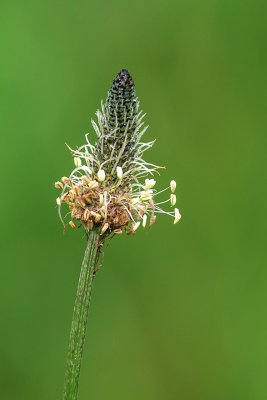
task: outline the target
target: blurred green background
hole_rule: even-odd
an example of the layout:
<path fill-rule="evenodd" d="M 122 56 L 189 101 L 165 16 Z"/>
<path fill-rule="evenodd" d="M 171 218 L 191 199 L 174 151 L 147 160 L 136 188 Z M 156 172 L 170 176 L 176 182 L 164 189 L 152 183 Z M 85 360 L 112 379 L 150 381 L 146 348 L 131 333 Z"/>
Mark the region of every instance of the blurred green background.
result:
<path fill-rule="evenodd" d="M 135 237 L 117 237 L 106 250 L 104 264 L 95 282 L 80 388 L 80 400 L 126 399 L 131 400 L 259 400 L 267 398 L 267 347 L 266 162 L 266 129 L 267 1 L 215 0 L 137 1 L 12 1 L 2 0 L 0 8 L 1 61 L 0 65 L 1 181 L 0 355 L 0 398 L 4 400 L 49 400 L 61 398 L 72 309 L 85 242 L 81 231 L 68 231 L 64 234 L 56 212 L 54 181 L 71 171 L 73 163 L 65 142 L 74 147 L 83 143 L 85 132 L 92 131 L 90 121 L 118 71 L 126 67 L 133 76 L 149 128 L 146 140 L 157 138 L 156 146 L 147 155 L 148 160 L 167 167 L 158 181 L 163 188 L 174 177 L 178 184 L 178 205 L 182 213 L 182 220 L 175 228 L 168 217 L 161 217 L 151 231 L 139 231 Z"/>

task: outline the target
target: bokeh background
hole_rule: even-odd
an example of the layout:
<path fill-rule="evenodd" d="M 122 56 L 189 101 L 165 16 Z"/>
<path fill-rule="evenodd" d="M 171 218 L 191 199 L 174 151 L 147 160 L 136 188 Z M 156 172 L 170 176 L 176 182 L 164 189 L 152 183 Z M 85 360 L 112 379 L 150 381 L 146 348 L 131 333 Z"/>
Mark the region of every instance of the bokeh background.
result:
<path fill-rule="evenodd" d="M 74 147 L 83 143 L 85 132 L 92 131 L 90 120 L 104 98 L 113 78 L 121 68 L 128 68 L 134 78 L 138 94 L 150 128 L 146 135 L 147 140 L 157 139 L 155 147 L 147 153 L 148 160 L 167 167 L 158 180 L 163 187 L 174 177 L 178 183 L 178 205 L 182 213 L 182 220 L 175 228 L 168 217 L 161 217 L 151 231 L 139 231 L 135 237 L 117 237 L 106 250 L 104 264 L 95 282 L 86 347 L 81 374 L 80 399 L 175 400 L 262 400 L 267 398 L 267 359 L 266 150 L 267 2 L 259 0 L 242 0 L 104 1 L 64 1 L 2 0 L 0 16 L 1 60 L 0 64 L 1 162 L 1 201 L 0 336 L 0 398 L 4 400 L 49 400 L 61 398 L 72 309 L 85 242 L 81 231 L 68 231 L 64 234 L 56 212 L 54 181 L 70 172 L 73 164 L 65 142 Z"/>

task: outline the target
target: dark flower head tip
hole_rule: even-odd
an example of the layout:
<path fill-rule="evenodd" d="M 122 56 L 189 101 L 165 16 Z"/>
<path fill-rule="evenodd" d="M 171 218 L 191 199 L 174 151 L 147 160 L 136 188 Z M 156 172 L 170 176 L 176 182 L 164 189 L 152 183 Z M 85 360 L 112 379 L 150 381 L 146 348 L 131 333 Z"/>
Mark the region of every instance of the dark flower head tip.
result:
<path fill-rule="evenodd" d="M 114 80 L 114 84 L 115 83 L 120 86 L 133 86 L 133 80 L 130 74 L 126 69 L 122 69 L 118 74 Z"/>
<path fill-rule="evenodd" d="M 119 76 L 131 77 L 129 71 L 125 69 L 121 69 L 122 70 L 118 73 L 118 77 Z"/>

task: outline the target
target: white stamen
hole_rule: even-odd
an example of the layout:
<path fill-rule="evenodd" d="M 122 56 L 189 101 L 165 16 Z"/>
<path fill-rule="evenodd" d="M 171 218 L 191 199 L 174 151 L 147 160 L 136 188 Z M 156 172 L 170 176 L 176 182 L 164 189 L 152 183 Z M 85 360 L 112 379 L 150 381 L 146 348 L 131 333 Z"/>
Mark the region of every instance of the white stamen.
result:
<path fill-rule="evenodd" d="M 102 218 L 103 217 L 99 214 L 93 211 L 91 211 L 91 214 L 94 218 L 96 223 L 98 223 Z"/>
<path fill-rule="evenodd" d="M 154 215 L 152 215 L 150 219 L 150 223 L 149 226 L 153 225 L 156 221 L 156 218 L 158 218 Z"/>
<path fill-rule="evenodd" d="M 87 172 L 88 172 L 89 176 L 90 175 L 92 174 L 92 170 L 87 166 L 81 166 L 81 169 Z"/>
<path fill-rule="evenodd" d="M 156 182 L 154 179 L 146 179 L 145 182 L 145 189 L 147 190 L 153 188 L 155 186 Z"/>
<path fill-rule="evenodd" d="M 143 216 L 142 222 L 142 226 L 145 228 L 147 221 L 147 216 L 145 213 Z"/>
<path fill-rule="evenodd" d="M 77 168 L 80 167 L 81 167 L 82 163 L 80 158 L 78 157 L 74 157 L 74 163 Z"/>
<path fill-rule="evenodd" d="M 132 232 L 135 232 L 139 227 L 141 223 L 140 221 L 136 222 L 132 227 Z"/>
<path fill-rule="evenodd" d="M 118 179 L 121 180 L 123 175 L 123 171 L 121 167 L 119 165 L 116 169 Z"/>
<path fill-rule="evenodd" d="M 144 201 L 150 200 L 152 197 L 153 193 L 151 189 L 150 189 L 148 190 L 147 190 L 143 192 L 142 193 L 140 197 L 141 200 Z"/>
<path fill-rule="evenodd" d="M 170 196 L 170 200 L 171 206 L 174 206 L 176 203 L 176 195 L 172 193 Z"/>
<path fill-rule="evenodd" d="M 102 228 L 101 231 L 101 235 L 105 233 L 109 226 L 109 224 L 107 223 L 105 223 Z"/>
<path fill-rule="evenodd" d="M 105 171 L 103 169 L 99 169 L 98 173 L 97 174 L 97 175 L 99 182 L 103 182 L 105 179 Z"/>
<path fill-rule="evenodd" d="M 174 224 L 177 224 L 181 218 L 181 215 L 178 209 L 179 208 L 175 208 L 175 211 L 174 218 L 175 216 L 174 220 Z"/>
<path fill-rule="evenodd" d="M 94 180 L 93 181 L 89 183 L 88 188 L 91 189 L 96 189 L 94 188 L 98 187 L 98 182 Z"/>
<path fill-rule="evenodd" d="M 140 200 L 140 199 L 138 196 L 137 198 L 133 198 L 132 197 L 131 202 L 133 205 L 138 203 Z"/>
<path fill-rule="evenodd" d="M 174 193 L 176 189 L 176 181 L 174 180 L 173 179 L 170 183 L 171 192 Z"/>

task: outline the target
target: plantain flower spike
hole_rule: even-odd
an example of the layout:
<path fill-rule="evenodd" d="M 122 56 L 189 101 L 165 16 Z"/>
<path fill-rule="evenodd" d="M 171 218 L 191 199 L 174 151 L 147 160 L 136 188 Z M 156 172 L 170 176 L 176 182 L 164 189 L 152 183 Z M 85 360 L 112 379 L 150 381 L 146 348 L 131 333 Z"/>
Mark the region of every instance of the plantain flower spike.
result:
<path fill-rule="evenodd" d="M 75 167 L 68 177 L 64 177 L 54 185 L 61 190 L 61 195 L 57 198 L 57 202 L 60 218 L 65 226 L 61 214 L 61 209 L 64 204 L 69 207 L 70 214 L 69 226 L 75 227 L 73 220 L 83 225 L 86 231 L 97 229 L 104 236 L 125 232 L 129 234 L 134 233 L 141 223 L 145 228 L 148 217 L 150 220 L 149 227 L 155 222 L 157 214 L 165 214 L 171 216 L 176 224 L 180 218 L 180 212 L 161 209 L 161 205 L 170 202 L 172 207 L 175 203 L 177 198 L 173 194 L 176 188 L 175 180 L 167 188 L 158 191 L 155 187 L 156 183 L 154 177 L 162 167 L 147 162 L 143 157 L 144 153 L 153 146 L 154 141 L 143 142 L 143 136 L 148 127 L 144 125 L 143 119 L 145 115 L 139 108 L 139 103 L 132 78 L 127 70 L 123 69 L 118 74 L 114 80 L 108 93 L 106 101 L 101 104 L 101 109 L 96 112 L 97 121 L 91 121 L 97 137 L 94 145 L 89 139 L 89 134 L 85 134 L 85 144 L 75 150 L 70 149 L 74 160 Z M 159 196 L 169 189 L 171 193 L 166 200 L 157 200 Z"/>

